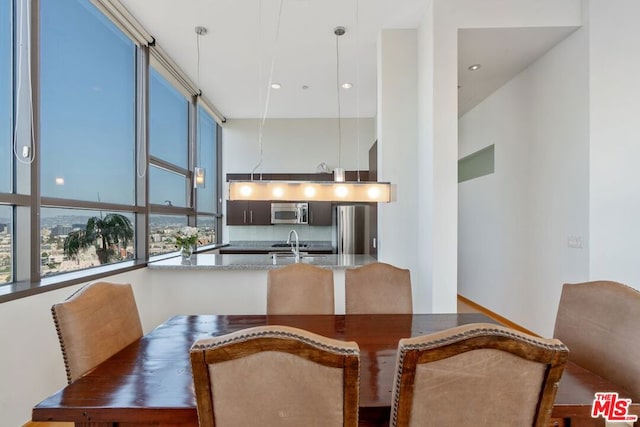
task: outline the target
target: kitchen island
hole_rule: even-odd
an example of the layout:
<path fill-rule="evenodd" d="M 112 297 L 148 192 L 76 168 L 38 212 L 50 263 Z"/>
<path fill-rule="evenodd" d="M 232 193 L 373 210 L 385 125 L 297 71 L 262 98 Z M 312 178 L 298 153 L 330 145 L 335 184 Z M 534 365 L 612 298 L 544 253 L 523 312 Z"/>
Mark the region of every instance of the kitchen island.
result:
<path fill-rule="evenodd" d="M 269 254 L 213 254 L 204 253 L 193 255 L 190 260 L 184 260 L 178 256 L 148 263 L 149 281 L 148 286 L 140 286 L 140 292 L 148 292 L 144 300 L 151 302 L 144 310 L 151 324 L 157 325 L 172 316 L 179 314 L 266 314 L 267 274 L 269 270 L 292 264 L 296 261 L 291 254 L 282 253 L 275 258 Z M 334 277 L 335 314 L 343 314 L 345 310 L 345 293 L 344 286 L 345 270 L 376 262 L 375 258 L 365 255 L 303 254 L 300 262 L 332 270 Z"/>
<path fill-rule="evenodd" d="M 277 268 L 295 263 L 292 252 L 283 252 L 276 254 L 193 254 L 190 259 L 185 260 L 180 257 L 174 257 L 148 264 L 148 268 L 152 270 L 261 270 Z M 300 263 L 309 264 L 328 269 L 341 269 L 358 267 L 377 261 L 372 256 L 365 255 L 312 254 L 301 252 Z"/>

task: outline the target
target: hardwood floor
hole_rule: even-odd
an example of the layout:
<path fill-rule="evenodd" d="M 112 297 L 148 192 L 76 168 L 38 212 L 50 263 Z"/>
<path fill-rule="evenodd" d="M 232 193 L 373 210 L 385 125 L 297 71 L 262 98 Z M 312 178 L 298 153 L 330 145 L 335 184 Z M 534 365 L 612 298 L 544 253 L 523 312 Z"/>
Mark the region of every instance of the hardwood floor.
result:
<path fill-rule="evenodd" d="M 503 325 L 531 335 L 539 337 L 539 335 L 533 332 L 486 308 L 458 294 L 457 301 L 457 307 L 458 313 L 482 313 Z"/>

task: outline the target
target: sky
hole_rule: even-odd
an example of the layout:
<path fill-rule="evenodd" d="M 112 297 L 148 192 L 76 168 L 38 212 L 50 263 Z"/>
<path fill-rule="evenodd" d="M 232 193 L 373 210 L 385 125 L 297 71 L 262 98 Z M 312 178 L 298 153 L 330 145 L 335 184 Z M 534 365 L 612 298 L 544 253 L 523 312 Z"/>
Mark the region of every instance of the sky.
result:
<path fill-rule="evenodd" d="M 0 62 L 0 192 L 9 192 L 10 188 L 10 180 L 11 174 L 10 161 L 11 143 L 12 139 L 11 120 L 12 105 L 10 93 L 11 93 L 11 70 L 12 66 L 11 55 L 11 15 L 10 2 L 6 1 L 0 1 L 0 58 L 3 58 Z"/>

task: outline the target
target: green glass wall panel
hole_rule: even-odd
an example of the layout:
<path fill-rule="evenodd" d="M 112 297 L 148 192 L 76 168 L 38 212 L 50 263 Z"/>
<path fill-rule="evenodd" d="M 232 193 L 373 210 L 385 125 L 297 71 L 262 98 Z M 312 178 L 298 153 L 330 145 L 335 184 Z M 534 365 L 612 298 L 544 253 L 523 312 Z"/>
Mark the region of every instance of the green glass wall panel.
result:
<path fill-rule="evenodd" d="M 495 147 L 493 144 L 463 158 L 458 161 L 458 183 L 462 182 L 490 174 L 494 173 L 495 169 Z"/>

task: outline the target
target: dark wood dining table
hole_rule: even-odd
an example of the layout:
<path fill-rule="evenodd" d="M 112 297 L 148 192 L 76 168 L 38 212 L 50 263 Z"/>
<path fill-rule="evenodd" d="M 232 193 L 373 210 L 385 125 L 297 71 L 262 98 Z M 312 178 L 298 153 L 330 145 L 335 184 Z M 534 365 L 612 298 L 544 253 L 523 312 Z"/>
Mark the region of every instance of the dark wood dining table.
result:
<path fill-rule="evenodd" d="M 496 323 L 482 314 L 462 313 L 458 314 L 373 315 L 180 315 L 171 318 L 97 367 L 91 372 L 37 404 L 32 411 L 32 421 L 71 421 L 82 427 L 185 426 L 197 426 L 198 422 L 188 352 L 193 342 L 200 337 L 220 335 L 250 327 L 268 324 L 293 326 L 338 339 L 356 341 L 360 347 L 361 359 L 359 413 L 361 426 L 388 425 L 397 345 L 400 338 L 429 334 L 464 324 L 481 322 Z M 582 425 L 587 426 L 604 425 L 602 418 L 593 420 L 590 415 L 594 392 L 617 391 L 622 398 L 630 396 L 626 391 L 604 379 L 570 362 L 560 382 L 552 416 L 559 419 L 571 419 L 571 426 Z M 630 413 L 640 415 L 640 403 L 634 402 L 630 407 Z"/>

